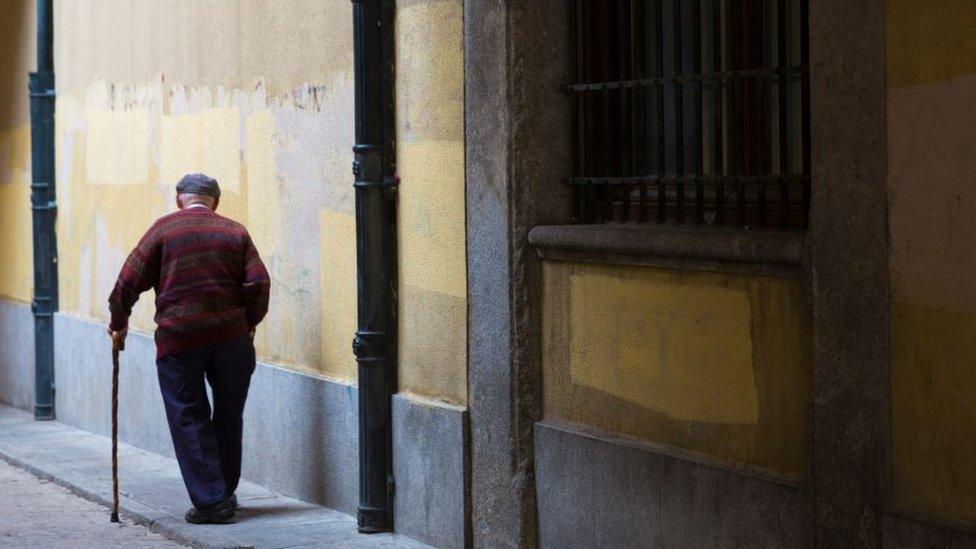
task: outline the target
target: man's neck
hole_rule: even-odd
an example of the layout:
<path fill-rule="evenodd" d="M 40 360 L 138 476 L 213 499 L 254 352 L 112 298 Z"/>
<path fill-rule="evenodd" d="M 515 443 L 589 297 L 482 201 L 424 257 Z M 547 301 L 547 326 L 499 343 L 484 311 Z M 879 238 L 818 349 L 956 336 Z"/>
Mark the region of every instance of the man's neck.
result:
<path fill-rule="evenodd" d="M 204 204 L 198 203 L 193 204 L 189 205 L 184 209 L 201 208 L 210 209 L 210 207 Z"/>

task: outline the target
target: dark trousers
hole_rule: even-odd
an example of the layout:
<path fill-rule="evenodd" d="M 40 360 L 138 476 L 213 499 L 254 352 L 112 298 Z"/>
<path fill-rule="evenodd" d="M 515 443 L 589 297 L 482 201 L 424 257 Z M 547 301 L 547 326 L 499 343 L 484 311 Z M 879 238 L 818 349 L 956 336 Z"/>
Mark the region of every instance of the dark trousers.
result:
<path fill-rule="evenodd" d="M 208 506 L 219 502 L 233 494 L 238 485 L 241 469 L 243 413 L 251 376 L 255 367 L 255 353 L 253 344 L 247 336 L 211 345 L 184 353 L 170 354 L 157 359 L 157 372 L 174 447 L 184 482 L 192 502 L 196 506 Z M 212 413 L 204 383 L 205 378 L 210 385 L 214 400 Z"/>

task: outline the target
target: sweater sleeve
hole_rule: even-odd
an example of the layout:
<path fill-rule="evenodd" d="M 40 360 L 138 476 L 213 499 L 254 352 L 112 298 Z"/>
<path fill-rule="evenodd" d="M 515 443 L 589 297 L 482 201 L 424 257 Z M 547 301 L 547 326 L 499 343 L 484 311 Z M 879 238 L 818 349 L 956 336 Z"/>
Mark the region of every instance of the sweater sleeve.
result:
<path fill-rule="evenodd" d="M 251 238 L 248 234 L 245 239 L 245 275 L 243 287 L 244 300 L 249 328 L 253 330 L 263 319 L 267 313 L 270 293 L 270 277 Z"/>
<path fill-rule="evenodd" d="M 125 261 L 108 301 L 111 318 L 110 329 L 117 331 L 127 328 L 132 308 L 141 294 L 154 286 L 159 278 L 161 247 L 159 239 L 154 228 L 147 232 Z"/>

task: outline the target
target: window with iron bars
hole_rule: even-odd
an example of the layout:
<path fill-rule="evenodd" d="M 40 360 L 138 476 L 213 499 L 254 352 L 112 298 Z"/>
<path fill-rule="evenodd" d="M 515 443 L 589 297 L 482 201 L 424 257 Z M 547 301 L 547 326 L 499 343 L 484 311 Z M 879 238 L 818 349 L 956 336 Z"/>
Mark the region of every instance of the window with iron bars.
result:
<path fill-rule="evenodd" d="M 574 101 L 576 167 L 569 183 L 573 186 L 574 216 L 576 223 L 620 222 L 761 228 L 804 229 L 808 223 L 810 189 L 807 0 L 576 0 L 577 83 L 570 86 Z"/>

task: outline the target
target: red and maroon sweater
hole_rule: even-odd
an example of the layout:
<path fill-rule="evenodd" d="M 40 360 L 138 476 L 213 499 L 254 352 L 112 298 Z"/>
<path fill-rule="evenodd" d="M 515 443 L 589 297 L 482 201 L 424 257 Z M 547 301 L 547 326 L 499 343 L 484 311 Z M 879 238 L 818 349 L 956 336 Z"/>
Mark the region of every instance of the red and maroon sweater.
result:
<path fill-rule="evenodd" d="M 238 223 L 223 217 L 206 208 L 192 207 L 161 217 L 147 232 L 125 262 L 109 300 L 112 330 L 126 329 L 131 310 L 141 293 L 151 288 L 156 292 L 156 333 L 157 357 L 239 337 L 254 329 L 267 313 L 270 287 L 269 276 L 246 229 Z"/>

